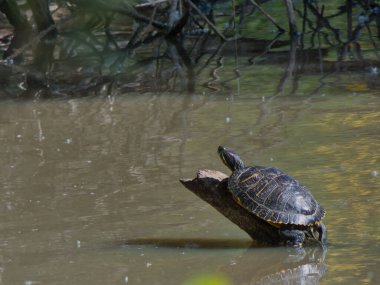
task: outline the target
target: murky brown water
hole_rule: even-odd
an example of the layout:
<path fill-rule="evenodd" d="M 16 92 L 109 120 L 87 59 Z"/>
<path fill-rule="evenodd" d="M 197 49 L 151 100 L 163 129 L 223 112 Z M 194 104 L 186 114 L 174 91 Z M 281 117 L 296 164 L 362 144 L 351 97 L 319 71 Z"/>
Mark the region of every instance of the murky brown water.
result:
<path fill-rule="evenodd" d="M 0 103 L 0 186 L 1 221 L 0 226 L 0 284 L 203 284 L 200 279 L 224 280 L 218 284 L 359 284 L 380 284 L 380 157 L 379 152 L 380 130 L 380 97 L 372 94 L 326 93 L 309 97 L 297 96 L 266 99 L 252 97 L 247 93 L 237 96 L 135 95 L 127 95 L 114 98 L 4 102 Z M 325 221 L 329 231 L 329 246 L 327 252 L 317 248 L 308 248 L 301 252 L 285 248 L 249 248 L 248 236 L 180 185 L 178 179 L 182 177 L 193 177 L 198 167 L 226 171 L 215 152 L 219 144 L 235 147 L 246 162 L 276 166 L 293 175 L 309 187 L 314 195 L 327 210 Z"/>

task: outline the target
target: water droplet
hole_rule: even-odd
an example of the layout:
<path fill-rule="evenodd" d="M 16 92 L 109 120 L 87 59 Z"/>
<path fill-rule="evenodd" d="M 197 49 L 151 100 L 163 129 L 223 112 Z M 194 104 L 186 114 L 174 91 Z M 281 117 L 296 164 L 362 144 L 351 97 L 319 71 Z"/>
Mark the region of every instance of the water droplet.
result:
<path fill-rule="evenodd" d="M 230 123 L 231 122 L 231 118 L 230 117 L 226 117 L 226 123 Z"/>
<path fill-rule="evenodd" d="M 147 262 L 146 265 L 147 269 L 148 268 L 152 266 L 152 263 L 151 262 Z"/>
<path fill-rule="evenodd" d="M 372 176 L 374 177 L 378 176 L 378 171 L 374 170 L 372 170 L 371 173 Z"/>
<path fill-rule="evenodd" d="M 274 160 L 274 158 L 271 157 L 270 160 L 272 163 Z"/>
<path fill-rule="evenodd" d="M 124 280 L 127 285 L 129 279 L 128 276 L 125 276 Z"/>
<path fill-rule="evenodd" d="M 28 280 L 24 282 L 24 285 L 31 285 L 40 283 L 40 282 Z"/>
<path fill-rule="evenodd" d="M 21 134 L 17 134 L 16 137 L 20 139 L 21 137 L 22 139 L 22 135 Z"/>
<path fill-rule="evenodd" d="M 73 138 L 67 138 L 65 141 L 66 144 L 71 144 L 73 140 L 71 139 Z"/>
<path fill-rule="evenodd" d="M 13 205 L 9 202 L 7 202 L 6 205 L 7 210 L 13 210 L 14 209 Z"/>
<path fill-rule="evenodd" d="M 76 243 L 77 248 L 80 248 L 81 247 L 81 243 L 80 240 L 77 240 Z"/>

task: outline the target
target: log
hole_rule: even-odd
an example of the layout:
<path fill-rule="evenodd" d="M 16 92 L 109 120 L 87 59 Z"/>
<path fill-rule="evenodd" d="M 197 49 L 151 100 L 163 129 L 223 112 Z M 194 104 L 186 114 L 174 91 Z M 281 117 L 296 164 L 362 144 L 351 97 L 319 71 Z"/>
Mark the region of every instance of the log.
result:
<path fill-rule="evenodd" d="M 193 179 L 180 179 L 180 182 L 193 193 L 216 209 L 219 212 L 247 233 L 252 239 L 261 244 L 278 244 L 284 242 L 277 229 L 255 215 L 249 212 L 235 202 L 227 187 L 228 183 L 228 176 L 221 172 L 213 170 L 199 170 L 196 177 Z"/>

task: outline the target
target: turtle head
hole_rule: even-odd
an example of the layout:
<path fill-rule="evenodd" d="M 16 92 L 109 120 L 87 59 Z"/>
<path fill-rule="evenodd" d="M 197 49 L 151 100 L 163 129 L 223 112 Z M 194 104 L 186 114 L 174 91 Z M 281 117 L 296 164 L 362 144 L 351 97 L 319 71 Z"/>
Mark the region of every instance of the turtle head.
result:
<path fill-rule="evenodd" d="M 244 168 L 244 164 L 240 157 L 238 156 L 236 152 L 235 152 L 231 149 L 227 147 L 221 146 L 219 146 L 218 149 L 218 153 L 221 159 L 226 166 L 233 171 Z"/>
<path fill-rule="evenodd" d="M 318 241 L 322 244 L 326 244 L 327 242 L 327 231 L 326 227 L 322 222 L 319 222 L 312 228 L 311 232 L 314 239 Z"/>

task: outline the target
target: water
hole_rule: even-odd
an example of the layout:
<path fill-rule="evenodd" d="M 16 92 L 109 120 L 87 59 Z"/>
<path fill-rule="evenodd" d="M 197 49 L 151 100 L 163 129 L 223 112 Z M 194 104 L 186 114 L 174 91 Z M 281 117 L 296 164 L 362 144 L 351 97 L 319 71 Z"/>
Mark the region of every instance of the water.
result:
<path fill-rule="evenodd" d="M 380 284 L 380 266 L 380 174 L 379 146 L 380 132 L 380 97 L 376 94 L 342 91 L 338 94 L 325 90 L 312 96 L 271 96 L 263 90 L 262 96 L 251 96 L 248 91 L 237 95 L 132 94 L 114 97 L 73 99 L 69 100 L 5 101 L 0 104 L 0 186 L 1 221 L 0 226 L 0 284 L 202 284 L 203 279 L 218 284 L 357 284 Z M 326 221 L 329 237 L 329 249 L 307 248 L 303 251 L 285 248 L 250 248 L 250 240 L 246 234 L 179 184 L 178 178 L 192 178 L 198 168 L 208 168 L 228 172 L 216 155 L 218 144 L 234 147 L 248 164 L 277 166 L 303 182 L 327 211 Z"/>

